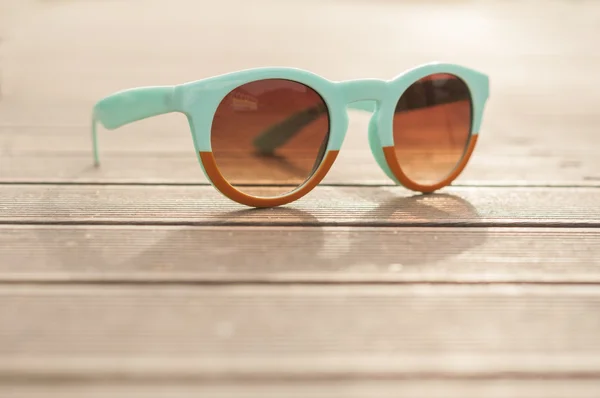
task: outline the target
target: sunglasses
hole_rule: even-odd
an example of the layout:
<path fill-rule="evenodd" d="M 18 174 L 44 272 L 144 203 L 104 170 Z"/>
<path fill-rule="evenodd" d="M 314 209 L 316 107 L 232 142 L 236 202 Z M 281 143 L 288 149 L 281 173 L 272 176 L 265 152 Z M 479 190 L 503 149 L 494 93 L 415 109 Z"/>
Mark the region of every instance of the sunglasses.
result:
<path fill-rule="evenodd" d="M 99 165 L 96 128 L 97 121 L 105 128 L 111 130 L 135 121 L 172 112 L 181 112 L 187 116 L 197 156 L 204 173 L 213 186 L 227 197 L 241 204 L 253 207 L 272 207 L 286 204 L 305 196 L 324 178 L 338 155 L 348 128 L 347 108 L 372 112 L 368 130 L 368 141 L 375 160 L 386 175 L 396 183 L 414 191 L 429 193 L 451 184 L 464 169 L 476 145 L 484 109 L 489 93 L 489 78 L 482 73 L 459 65 L 444 63 L 430 63 L 410 69 L 390 80 L 366 79 L 343 81 L 331 81 L 308 71 L 283 67 L 249 69 L 171 86 L 139 87 L 117 92 L 98 101 L 94 106 L 92 130 L 95 162 Z"/>

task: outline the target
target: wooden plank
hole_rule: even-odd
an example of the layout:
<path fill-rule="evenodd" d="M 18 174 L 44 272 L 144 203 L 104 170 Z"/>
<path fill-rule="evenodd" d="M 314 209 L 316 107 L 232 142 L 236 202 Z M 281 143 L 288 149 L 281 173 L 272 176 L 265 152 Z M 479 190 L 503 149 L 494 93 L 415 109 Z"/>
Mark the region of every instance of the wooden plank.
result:
<path fill-rule="evenodd" d="M 267 382 L 254 381 L 250 382 L 238 381 L 232 383 L 214 382 L 203 384 L 180 382 L 156 382 L 146 381 L 139 383 L 106 381 L 97 383 L 88 381 L 46 384 L 25 383 L 21 384 L 12 383 L 0 385 L 0 395 L 5 398 L 57 398 L 154 397 L 175 397 L 182 398 L 203 396 L 221 398 L 303 398 L 307 397 L 316 398 L 415 398 L 540 398 L 596 398 L 600 385 L 597 380 L 565 379 L 521 380 L 508 378 L 497 380 L 395 380 L 343 380 L 329 381 L 315 380 L 302 382 L 276 381 Z"/>
<path fill-rule="evenodd" d="M 199 184 L 207 182 L 191 146 L 186 151 L 174 152 L 150 151 L 146 152 L 114 152 L 102 154 L 102 164 L 97 168 L 93 166 L 90 150 L 74 153 L 62 152 L 34 154 L 30 153 L 0 156 L 0 183 L 88 183 Z M 468 186 L 484 185 L 499 186 L 527 185 L 532 186 L 598 186 L 600 182 L 600 161 L 597 156 L 580 152 L 558 154 L 554 153 L 516 156 L 516 153 L 499 153 L 493 154 L 476 152 L 468 166 L 455 182 L 455 185 Z M 344 148 L 322 184 L 337 185 L 342 184 L 389 185 L 395 184 L 379 168 L 368 149 L 355 150 Z"/>
<path fill-rule="evenodd" d="M 50 286 L 28 285 L 0 287 L 0 377 L 5 378 L 83 378 L 105 380 L 109 378 L 187 378 L 197 380 L 252 378 L 346 378 L 406 377 L 481 378 L 502 376 L 525 377 L 598 377 L 600 371 L 600 289 L 596 286 L 512 286 L 490 285 L 456 286 L 423 284 L 390 286 L 207 286 L 200 287 L 82 286 Z"/>
<path fill-rule="evenodd" d="M 321 186 L 292 205 L 268 209 L 252 209 L 229 200 L 209 186 L 118 186 L 56 185 L 3 185 L 0 200 L 0 223 L 77 223 L 98 224 L 109 223 L 224 225 L 331 225 L 415 226 L 481 226 L 597 226 L 600 221 L 600 189 L 594 188 L 449 188 L 432 195 L 417 195 L 399 187 L 337 187 Z"/>
<path fill-rule="evenodd" d="M 208 182 L 203 173 L 195 155 L 192 151 L 177 153 L 164 153 L 150 152 L 143 154 L 128 154 L 104 155 L 100 168 L 93 167 L 90 154 L 17 155 L 0 158 L 0 183 L 60 183 L 175 184 L 202 184 Z M 600 177 L 597 172 L 600 168 L 600 161 L 597 156 L 577 155 L 554 155 L 542 156 L 486 155 L 473 156 L 468 166 L 453 184 L 461 186 L 576 186 L 600 186 Z M 380 169 L 368 151 L 348 151 L 341 154 L 322 183 L 330 185 L 395 185 Z"/>
<path fill-rule="evenodd" d="M 600 231 L 595 229 L 493 228 L 447 228 L 289 227 L 284 229 L 264 227 L 225 227 L 37 226 L 0 226 L 0 282 L 102 283 L 125 282 L 187 283 L 423 283 L 600 283 Z M 308 260 L 304 253 L 314 254 Z"/>

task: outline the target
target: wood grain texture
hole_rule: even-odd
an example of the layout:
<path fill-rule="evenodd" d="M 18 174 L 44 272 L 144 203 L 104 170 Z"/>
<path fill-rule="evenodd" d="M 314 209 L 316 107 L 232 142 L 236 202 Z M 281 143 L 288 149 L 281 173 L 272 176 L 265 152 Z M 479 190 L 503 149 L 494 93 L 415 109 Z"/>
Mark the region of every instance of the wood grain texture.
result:
<path fill-rule="evenodd" d="M 266 209 L 255 209 L 240 205 L 224 197 L 210 186 L 118 186 L 46 185 L 3 185 L 0 200 L 0 223 L 53 223 L 124 224 L 275 225 L 339 225 L 416 226 L 422 225 L 483 226 L 597 226 L 600 221 L 600 188 L 449 188 L 432 195 L 415 194 L 399 187 L 318 187 L 299 201 L 285 207 Z"/>
<path fill-rule="evenodd" d="M 528 377 L 568 374 L 580 377 L 597 377 L 600 372 L 600 289 L 596 286 L 433 286 L 424 284 L 392 286 L 210 286 L 199 287 L 65 286 L 0 286 L 0 374 L 4 377 L 84 377 L 89 378 L 134 377 L 153 378 L 186 377 L 194 379 L 272 377 L 330 378 L 385 377 L 484 377 L 501 374 Z"/>
<path fill-rule="evenodd" d="M 52 153 L 8 155 L 0 158 L 0 183 L 42 183 L 147 184 L 208 184 L 191 146 L 185 151 L 169 153 L 154 151 L 142 153 L 122 152 L 103 154 L 101 167 L 94 168 L 90 151 L 72 154 L 61 152 Z M 476 150 L 467 167 L 453 184 L 463 186 L 596 186 L 600 186 L 600 160 L 596 155 L 574 154 L 546 154 L 517 156 L 513 153 L 499 154 L 483 154 Z M 395 185 L 377 165 L 365 143 L 361 151 L 344 148 L 322 183 L 326 185 Z"/>
<path fill-rule="evenodd" d="M 600 388 L 600 302 L 598 248 L 600 217 L 599 111 L 600 95 L 600 2 L 556 0 L 533 2 L 307 0 L 298 2 L 225 0 L 209 4 L 192 0 L 113 2 L 0 0 L 0 397 L 174 396 L 283 397 L 596 397 Z M 339 158 L 322 185 L 302 200 L 283 208 L 254 211 L 229 201 L 208 186 L 197 163 L 187 122 L 182 115 L 165 115 L 100 133 L 101 168 L 91 168 L 90 111 L 96 99 L 123 88 L 178 83 L 255 66 L 280 65 L 305 68 L 334 80 L 368 77 L 388 79 L 413 66 L 435 60 L 455 62 L 486 72 L 491 78 L 491 93 L 475 155 L 456 185 L 432 196 L 421 196 L 392 185 L 372 159 L 366 138 L 370 115 L 349 111 L 350 125 Z"/>
<path fill-rule="evenodd" d="M 100 138 L 102 167 L 93 167 L 89 126 L 58 126 L 0 127 L 0 182 L 148 183 L 193 184 L 207 182 L 197 160 L 187 122 L 183 116 L 168 115 L 126 126 L 115 132 L 102 132 Z M 457 183 L 463 185 L 596 185 L 600 184 L 600 161 L 593 148 L 586 144 L 597 139 L 595 123 L 590 122 L 580 140 L 555 145 L 554 149 L 547 149 L 526 138 L 509 140 L 503 135 L 490 135 L 482 133 L 468 166 L 458 178 Z M 373 158 L 367 141 L 368 115 L 351 113 L 351 125 L 339 156 L 323 183 L 328 184 L 394 184 L 379 168 Z M 544 134 L 560 135 L 562 131 L 554 127 L 544 129 Z"/>
<path fill-rule="evenodd" d="M 0 226 L 0 282 L 38 282 L 105 283 L 109 282 L 204 283 L 415 283 L 423 282 L 438 283 L 600 283 L 600 232 L 596 229 L 498 228 L 447 228 L 291 227 L 286 228 L 254 227 L 54 226 Z M 314 253 L 309 259 L 305 253 Z"/>
<path fill-rule="evenodd" d="M 200 396 L 206 397 L 225 398 L 237 397 L 242 398 L 380 398 L 524 398 L 597 398 L 597 392 L 600 388 L 600 382 L 593 380 L 553 379 L 523 380 L 506 378 L 497 380 L 442 380 L 438 379 L 416 380 L 335 380 L 331 381 L 315 380 L 301 382 L 279 381 L 259 381 L 227 383 L 218 382 L 200 383 L 159 381 L 125 382 L 112 381 L 104 382 L 94 382 L 89 380 L 52 383 L 15 383 L 0 385 L 0 395 L 4 398 L 79 398 L 83 397 L 96 398 L 196 398 Z"/>

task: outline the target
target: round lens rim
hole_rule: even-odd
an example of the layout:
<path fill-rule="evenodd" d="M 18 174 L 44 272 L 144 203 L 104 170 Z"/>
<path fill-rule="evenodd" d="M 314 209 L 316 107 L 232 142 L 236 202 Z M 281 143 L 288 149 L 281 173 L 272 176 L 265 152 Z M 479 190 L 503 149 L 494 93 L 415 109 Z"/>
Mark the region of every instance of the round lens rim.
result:
<path fill-rule="evenodd" d="M 328 102 L 320 91 L 305 82 L 289 78 L 273 77 L 244 81 L 233 87 L 218 101 L 210 123 L 210 131 L 211 151 L 201 151 L 199 155 L 206 175 L 217 189 L 223 194 L 238 203 L 253 207 L 275 207 L 295 201 L 308 193 L 321 182 L 337 158 L 339 150 L 328 149 L 332 138 L 331 130 L 332 122 L 332 112 Z M 212 130 L 215 116 L 219 107 L 224 99 L 234 91 L 247 84 L 259 82 L 267 80 L 284 80 L 305 86 L 317 95 L 320 99 L 321 104 L 325 106 L 325 113 L 327 117 L 327 128 L 326 137 L 323 143 L 324 148 L 319 158 L 315 159 L 315 164 L 310 174 L 300 183 L 287 192 L 276 196 L 258 196 L 247 193 L 234 186 L 221 172 L 213 151 L 213 144 Z"/>
<path fill-rule="evenodd" d="M 431 73 L 414 80 L 403 89 L 395 99 L 394 105 L 394 109 L 408 88 L 419 81 L 435 75 L 449 75 L 461 81 L 468 91 L 469 95 L 470 116 L 469 131 L 463 150 L 461 157 L 456 163 L 452 170 L 447 173 L 445 177 L 438 182 L 430 184 L 426 184 L 420 183 L 410 178 L 403 170 L 396 152 L 396 145 L 392 121 L 392 145 L 383 147 L 384 157 L 392 173 L 399 183 L 408 189 L 424 193 L 431 193 L 444 187 L 448 186 L 462 174 L 468 163 L 476 146 L 478 138 L 478 132 L 473 131 L 475 106 L 474 102 L 473 93 L 467 82 L 459 75 L 453 73 L 438 71 L 440 72 Z M 392 118 L 394 117 L 394 113 L 392 113 Z"/>

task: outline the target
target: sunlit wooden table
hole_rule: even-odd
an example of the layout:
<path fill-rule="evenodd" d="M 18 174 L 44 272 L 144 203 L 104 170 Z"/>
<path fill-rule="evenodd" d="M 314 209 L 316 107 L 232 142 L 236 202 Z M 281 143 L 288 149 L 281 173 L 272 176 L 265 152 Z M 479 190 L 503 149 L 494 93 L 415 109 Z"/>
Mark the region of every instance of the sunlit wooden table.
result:
<path fill-rule="evenodd" d="M 9 397 L 450 397 L 600 397 L 600 5 L 593 1 L 418 1 L 314 0 L 292 1 L 65 1 L 2 0 L 0 7 L 0 397 Z M 342 151 L 324 183 L 298 202 L 275 209 L 251 210 L 226 199 L 207 184 L 195 156 L 186 118 L 178 114 L 155 117 L 112 131 L 100 130 L 101 168 L 93 167 L 89 127 L 91 107 L 97 99 L 116 90 L 141 85 L 174 84 L 254 66 L 279 65 L 305 68 L 332 79 L 391 78 L 409 67 L 436 60 L 460 63 L 490 74 L 491 94 L 475 155 L 455 185 L 424 197 L 392 184 L 372 160 L 366 137 L 370 114 L 350 111 L 350 127 Z"/>

